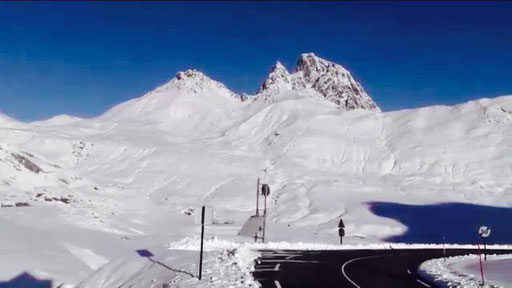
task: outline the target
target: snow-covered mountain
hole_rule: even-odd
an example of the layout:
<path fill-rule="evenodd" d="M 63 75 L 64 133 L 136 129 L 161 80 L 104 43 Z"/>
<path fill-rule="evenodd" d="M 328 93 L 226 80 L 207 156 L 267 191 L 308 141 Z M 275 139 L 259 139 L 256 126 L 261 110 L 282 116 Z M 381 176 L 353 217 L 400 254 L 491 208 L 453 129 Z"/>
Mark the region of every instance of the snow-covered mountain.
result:
<path fill-rule="evenodd" d="M 218 82 L 195 70 L 180 72 L 172 80 L 140 97 L 118 105 L 102 115 L 92 119 L 82 119 L 63 116 L 44 121 L 24 123 L 0 115 L 0 203 L 8 207 L 22 202 L 31 207 L 0 208 L 0 224 L 11 232 L 0 235 L 4 248 L 0 276 L 6 279 L 23 271 L 35 271 L 63 282 L 74 283 L 107 261 L 149 245 L 196 235 L 198 227 L 193 224 L 192 212 L 203 204 L 213 206 L 216 225 L 208 227 L 208 235 L 233 239 L 244 221 L 254 212 L 254 193 L 257 176 L 271 187 L 267 236 L 269 240 L 306 241 L 338 243 L 336 226 L 341 215 L 345 221 L 349 243 L 379 242 L 391 235 L 402 233 L 407 228 L 395 220 L 377 216 L 368 209 L 368 202 L 381 201 L 414 204 L 427 204 L 450 201 L 505 206 L 512 206 L 512 96 L 472 101 L 451 107 L 437 106 L 382 113 L 350 74 L 340 66 L 309 54 L 302 54 L 295 72 L 290 74 L 278 62 L 258 93 L 247 101 Z"/>
<path fill-rule="evenodd" d="M 242 97 L 228 89 L 223 84 L 211 79 L 199 71 L 193 70 L 186 71 L 177 73 L 173 79 L 140 97 L 118 105 L 96 119 L 99 124 L 105 126 L 122 126 L 132 130 L 131 123 L 138 125 L 144 123 L 152 128 L 156 126 L 176 135 L 184 135 L 191 132 L 198 133 L 205 131 L 211 131 L 212 125 L 217 125 L 228 122 L 231 117 L 242 105 Z"/>
<path fill-rule="evenodd" d="M 355 81 L 350 72 L 340 65 L 321 58 L 312 53 L 305 53 L 300 55 L 296 65 L 295 72 L 291 75 L 279 61 L 274 65 L 270 73 L 259 89 L 256 95 L 270 96 L 274 96 L 290 90 L 299 91 L 307 90 L 314 91 L 345 110 L 357 109 L 380 110 L 373 100 L 367 94 L 359 83 Z"/>

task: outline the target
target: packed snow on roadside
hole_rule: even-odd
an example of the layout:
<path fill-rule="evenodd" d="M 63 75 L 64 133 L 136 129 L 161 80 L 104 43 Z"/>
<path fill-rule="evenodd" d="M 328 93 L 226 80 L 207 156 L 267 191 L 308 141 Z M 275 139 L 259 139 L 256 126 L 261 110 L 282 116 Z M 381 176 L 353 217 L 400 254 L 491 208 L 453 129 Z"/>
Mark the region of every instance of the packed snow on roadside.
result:
<path fill-rule="evenodd" d="M 482 262 L 484 274 L 484 286 L 482 286 L 482 280 L 478 255 L 471 255 L 450 257 L 446 259 L 435 259 L 427 261 L 420 266 L 419 271 L 425 278 L 429 279 L 440 287 L 454 287 L 475 288 L 479 287 L 500 288 L 512 287 L 512 254 L 507 255 L 487 255 L 487 261 L 484 261 L 482 255 Z"/>
<path fill-rule="evenodd" d="M 152 254 L 156 255 L 151 260 L 136 255 L 111 262 L 94 273 L 76 287 L 78 288 L 97 287 L 137 287 L 160 288 L 166 283 L 173 287 L 210 287 L 214 288 L 233 287 L 259 287 L 250 274 L 254 269 L 255 261 L 260 254 L 259 250 L 342 250 L 365 249 L 432 249 L 436 248 L 441 249 L 443 245 L 433 244 L 391 244 L 387 243 L 340 245 L 302 242 L 282 242 L 256 243 L 228 240 L 211 237 L 204 242 L 204 265 L 202 281 L 198 280 L 198 270 L 200 239 L 196 237 L 188 237 L 178 241 L 167 244 L 166 249 L 158 248 L 151 249 Z M 446 245 L 445 249 L 476 249 L 475 245 Z M 512 249 L 512 245 L 492 245 L 488 248 L 497 249 Z"/>

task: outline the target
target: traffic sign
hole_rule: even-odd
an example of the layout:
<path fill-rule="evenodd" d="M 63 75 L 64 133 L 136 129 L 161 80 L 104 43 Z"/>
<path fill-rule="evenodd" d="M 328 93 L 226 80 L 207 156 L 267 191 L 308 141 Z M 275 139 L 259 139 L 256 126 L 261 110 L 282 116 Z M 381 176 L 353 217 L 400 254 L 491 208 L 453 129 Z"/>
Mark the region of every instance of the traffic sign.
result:
<path fill-rule="evenodd" d="M 262 195 L 267 196 L 270 194 L 270 189 L 268 184 L 263 184 L 261 188 L 262 194 Z"/>
<path fill-rule="evenodd" d="M 486 238 L 490 236 L 491 232 L 491 228 L 486 226 L 481 226 L 478 231 L 479 236 L 483 238 Z"/>

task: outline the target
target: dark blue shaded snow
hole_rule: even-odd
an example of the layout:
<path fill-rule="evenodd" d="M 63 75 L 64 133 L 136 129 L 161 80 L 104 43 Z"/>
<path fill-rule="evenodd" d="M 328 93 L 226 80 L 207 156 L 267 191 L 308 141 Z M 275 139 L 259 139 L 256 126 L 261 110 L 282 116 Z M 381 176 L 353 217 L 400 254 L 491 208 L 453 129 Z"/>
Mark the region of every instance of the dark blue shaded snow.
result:
<path fill-rule="evenodd" d="M 478 228 L 481 226 L 488 226 L 493 230 L 486 242 L 490 244 L 512 244 L 512 208 L 477 205 L 461 203 L 445 203 L 430 205 L 413 205 L 385 202 L 371 202 L 370 205 L 370 211 L 376 215 L 394 219 L 400 222 L 408 228 L 406 232 L 401 235 L 392 236 L 384 240 L 392 242 L 409 243 L 442 243 L 475 244 L 480 241 L 478 234 Z"/>
<path fill-rule="evenodd" d="M 52 281 L 50 280 L 44 280 L 38 279 L 30 274 L 26 272 L 23 273 L 10 280 L 6 282 L 0 282 L 0 288 L 51 288 L 52 286 Z"/>
<path fill-rule="evenodd" d="M 149 258 L 154 256 L 150 251 L 145 249 L 140 249 L 142 250 L 136 250 L 137 254 L 139 254 L 139 256 Z"/>

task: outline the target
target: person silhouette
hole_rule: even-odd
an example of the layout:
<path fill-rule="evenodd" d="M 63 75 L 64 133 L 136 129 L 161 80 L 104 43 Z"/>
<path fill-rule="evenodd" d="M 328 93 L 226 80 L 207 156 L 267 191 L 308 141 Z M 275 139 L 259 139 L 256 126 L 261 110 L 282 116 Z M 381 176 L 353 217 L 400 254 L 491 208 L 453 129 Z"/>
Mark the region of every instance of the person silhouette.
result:
<path fill-rule="evenodd" d="M 345 229 L 344 231 L 345 226 L 343 220 L 342 221 L 341 217 L 338 225 L 338 230 L 340 238 L 340 244 L 342 244 L 342 240 L 345 235 Z"/>

